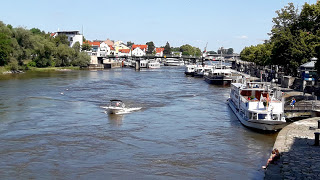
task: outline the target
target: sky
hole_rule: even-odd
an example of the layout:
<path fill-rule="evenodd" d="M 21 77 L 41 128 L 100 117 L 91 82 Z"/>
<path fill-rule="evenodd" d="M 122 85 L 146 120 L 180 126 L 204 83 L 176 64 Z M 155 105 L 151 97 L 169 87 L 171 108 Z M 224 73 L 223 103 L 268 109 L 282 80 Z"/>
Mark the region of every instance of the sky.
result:
<path fill-rule="evenodd" d="M 164 46 L 168 41 L 171 47 L 179 47 L 185 44 L 189 44 L 193 46 L 198 47 L 203 51 L 207 44 L 207 51 L 211 50 L 216 51 L 221 47 L 228 48 L 233 48 L 235 53 L 240 53 L 243 48 L 248 46 L 260 44 L 265 40 L 269 39 L 268 32 L 269 34 L 273 26 L 272 19 L 277 16 L 275 11 L 279 10 L 291 2 L 300 9 L 305 3 L 314 4 L 317 0 L 201 0 L 115 0 L 57 0 L 53 1 L 43 0 L 19 0 L 9 1 L 1 0 L 0 21 L 6 24 L 10 24 L 14 27 L 22 27 L 30 29 L 35 27 L 46 32 L 55 32 L 58 30 L 79 30 L 87 40 L 104 40 L 108 39 L 115 40 L 120 40 L 124 42 L 130 41 L 136 44 L 144 44 L 152 40 L 157 47 Z"/>

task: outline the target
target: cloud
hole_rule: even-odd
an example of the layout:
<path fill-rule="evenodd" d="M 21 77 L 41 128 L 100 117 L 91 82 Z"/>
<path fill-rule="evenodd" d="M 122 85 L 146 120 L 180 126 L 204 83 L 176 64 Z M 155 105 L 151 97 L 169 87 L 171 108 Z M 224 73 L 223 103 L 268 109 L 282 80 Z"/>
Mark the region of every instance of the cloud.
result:
<path fill-rule="evenodd" d="M 244 35 L 240 36 L 235 37 L 238 39 L 248 39 L 248 36 Z"/>

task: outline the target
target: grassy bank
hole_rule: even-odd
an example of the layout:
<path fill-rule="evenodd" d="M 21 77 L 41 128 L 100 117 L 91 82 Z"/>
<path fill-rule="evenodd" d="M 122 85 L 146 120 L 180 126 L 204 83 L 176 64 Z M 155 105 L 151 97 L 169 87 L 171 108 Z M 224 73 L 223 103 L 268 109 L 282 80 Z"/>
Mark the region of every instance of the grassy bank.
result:
<path fill-rule="evenodd" d="M 23 68 L 17 68 L 25 72 L 27 71 L 40 72 L 58 71 L 65 71 L 76 70 L 80 70 L 80 67 L 78 66 L 71 66 L 67 67 L 47 67 L 43 68 L 33 67 L 29 67 L 29 69 L 27 70 L 23 70 Z M 6 73 L 4 72 L 10 71 L 10 68 L 5 66 L 0 66 L 0 75 Z"/>
<path fill-rule="evenodd" d="M 26 71 L 32 71 L 41 72 L 56 71 L 61 71 L 76 70 L 80 70 L 80 67 L 76 66 L 71 66 L 67 67 L 49 67 L 41 68 L 33 67 Z"/>

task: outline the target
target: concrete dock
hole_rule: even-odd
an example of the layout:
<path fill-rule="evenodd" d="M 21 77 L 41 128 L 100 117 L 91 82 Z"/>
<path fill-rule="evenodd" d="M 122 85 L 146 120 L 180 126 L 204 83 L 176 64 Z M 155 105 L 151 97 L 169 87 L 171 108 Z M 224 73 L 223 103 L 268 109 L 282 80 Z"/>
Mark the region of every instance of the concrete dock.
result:
<path fill-rule="evenodd" d="M 318 129 L 318 120 L 320 120 L 320 117 L 316 117 L 298 121 L 293 123 L 292 123 L 281 130 L 278 135 L 275 143 L 273 148 L 278 148 L 281 155 L 280 159 L 274 164 L 270 164 L 266 170 L 265 175 L 265 180 L 284 179 L 320 179 L 320 146 L 315 146 L 315 132 L 320 132 L 320 129 Z"/>

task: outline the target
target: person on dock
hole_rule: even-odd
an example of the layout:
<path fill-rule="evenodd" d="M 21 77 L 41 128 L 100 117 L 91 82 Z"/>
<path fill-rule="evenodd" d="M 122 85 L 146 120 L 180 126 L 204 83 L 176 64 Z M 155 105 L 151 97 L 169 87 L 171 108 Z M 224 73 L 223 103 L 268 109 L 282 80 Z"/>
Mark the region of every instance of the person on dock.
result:
<path fill-rule="evenodd" d="M 290 105 L 292 108 L 293 110 L 296 102 L 295 98 L 292 98 L 292 100 L 290 104 Z"/>
<path fill-rule="evenodd" d="M 262 166 L 263 169 L 266 169 L 270 163 L 274 164 L 279 158 L 280 160 L 280 154 L 277 148 L 276 148 L 272 151 L 272 155 L 271 158 L 268 159 L 267 162 L 266 166 Z"/>

